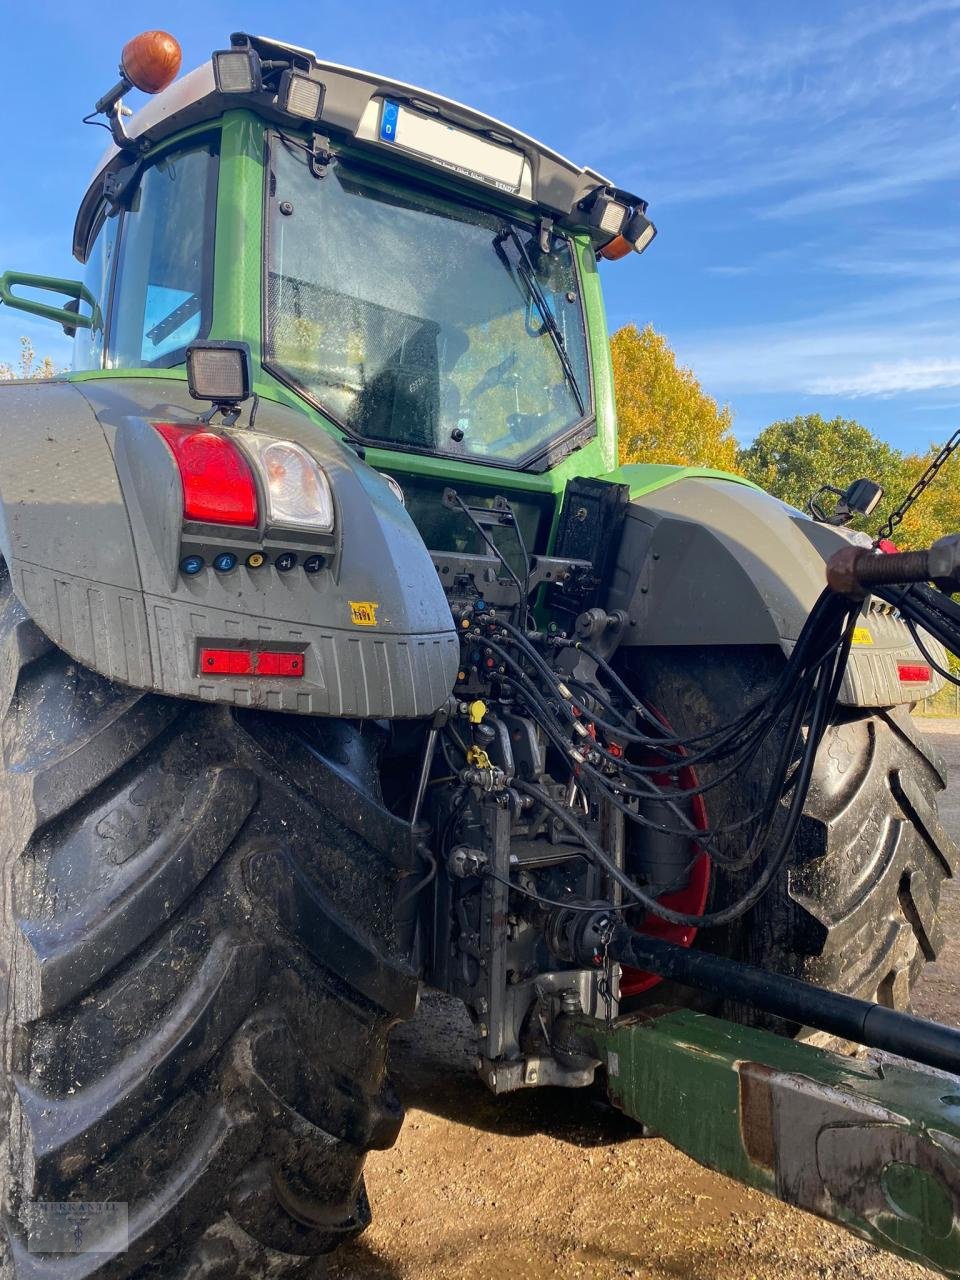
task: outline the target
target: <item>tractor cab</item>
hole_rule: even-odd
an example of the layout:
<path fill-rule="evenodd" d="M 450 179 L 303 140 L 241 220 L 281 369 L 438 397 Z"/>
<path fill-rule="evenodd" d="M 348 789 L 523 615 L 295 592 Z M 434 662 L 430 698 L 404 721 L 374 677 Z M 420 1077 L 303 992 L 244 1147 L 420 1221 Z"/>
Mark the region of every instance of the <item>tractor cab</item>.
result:
<path fill-rule="evenodd" d="M 195 342 L 232 341 L 249 349 L 257 392 L 301 406 L 323 425 L 357 445 L 390 454 L 424 455 L 541 474 L 599 437 L 607 470 L 614 462 L 612 400 L 597 260 L 643 250 L 656 234 L 643 201 L 498 121 L 428 91 L 326 62 L 295 46 L 238 33 L 203 66 L 175 81 L 180 51 L 166 34 L 150 31 L 125 46 L 119 84 L 96 105 L 110 120 L 114 142 L 98 167 L 75 221 L 74 254 L 86 266 L 63 324 L 75 334 L 74 371 L 153 370 L 183 377 L 187 349 Z M 161 91 L 127 122 L 120 101 L 131 85 L 151 92 Z M 14 283 L 44 287 L 64 283 L 19 276 Z M 7 288 L 6 301 L 31 306 Z"/>

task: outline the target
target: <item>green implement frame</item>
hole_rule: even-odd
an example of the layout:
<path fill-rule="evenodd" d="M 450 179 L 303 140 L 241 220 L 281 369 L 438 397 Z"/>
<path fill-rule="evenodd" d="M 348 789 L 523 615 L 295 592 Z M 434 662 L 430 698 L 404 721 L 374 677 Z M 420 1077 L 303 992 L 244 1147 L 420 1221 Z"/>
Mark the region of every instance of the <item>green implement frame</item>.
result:
<path fill-rule="evenodd" d="M 777 1035 L 691 1011 L 652 1011 L 614 1021 L 607 1029 L 583 1023 L 605 1068 L 612 1103 L 703 1165 L 845 1227 L 873 1244 L 960 1278 L 960 1080 L 898 1060 L 880 1063 L 848 1058 Z"/>

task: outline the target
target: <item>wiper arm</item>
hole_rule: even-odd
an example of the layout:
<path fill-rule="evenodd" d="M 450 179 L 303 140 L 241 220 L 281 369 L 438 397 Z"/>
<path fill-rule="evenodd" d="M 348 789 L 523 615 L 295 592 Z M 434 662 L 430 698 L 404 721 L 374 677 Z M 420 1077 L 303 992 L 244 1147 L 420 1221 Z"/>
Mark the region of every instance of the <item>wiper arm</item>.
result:
<path fill-rule="evenodd" d="M 536 272 L 530 256 L 515 227 L 505 223 L 496 239 L 502 241 L 505 235 L 511 238 L 520 258 L 519 274 L 542 317 L 544 326 L 550 335 L 560 360 L 567 381 L 574 394 L 581 416 L 585 411 L 585 404 L 572 363 L 567 352 L 563 336 L 536 276 Z"/>

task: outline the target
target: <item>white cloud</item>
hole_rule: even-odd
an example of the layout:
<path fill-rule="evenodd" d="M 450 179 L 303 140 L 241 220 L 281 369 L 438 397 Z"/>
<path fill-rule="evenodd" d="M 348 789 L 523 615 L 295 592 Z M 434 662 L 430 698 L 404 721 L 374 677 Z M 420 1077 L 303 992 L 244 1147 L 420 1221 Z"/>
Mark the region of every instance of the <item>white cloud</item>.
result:
<path fill-rule="evenodd" d="M 960 358 L 905 360 L 874 364 L 863 372 L 820 378 L 809 388 L 810 392 L 851 397 L 876 396 L 888 396 L 905 393 L 960 387 Z"/>
<path fill-rule="evenodd" d="M 960 137 L 952 134 L 946 138 L 936 139 L 926 145 L 906 142 L 899 145 L 862 149 L 850 165 L 853 175 L 847 169 L 840 183 L 821 185 L 791 196 L 761 211 L 763 217 L 797 217 L 841 208 L 875 203 L 884 198 L 902 198 L 919 187 L 942 181 L 955 181 L 960 164 Z"/>
<path fill-rule="evenodd" d="M 889 396 L 960 387 L 960 305 L 922 305 L 929 291 L 921 287 L 879 299 L 863 300 L 833 312 L 792 321 L 727 328 L 719 333 L 668 333 L 681 361 L 691 366 L 711 394 L 736 402 L 737 397 L 756 394 L 814 395 L 841 397 Z M 902 294 L 905 305 L 897 306 L 894 299 Z M 886 316 L 897 318 L 885 324 Z"/>

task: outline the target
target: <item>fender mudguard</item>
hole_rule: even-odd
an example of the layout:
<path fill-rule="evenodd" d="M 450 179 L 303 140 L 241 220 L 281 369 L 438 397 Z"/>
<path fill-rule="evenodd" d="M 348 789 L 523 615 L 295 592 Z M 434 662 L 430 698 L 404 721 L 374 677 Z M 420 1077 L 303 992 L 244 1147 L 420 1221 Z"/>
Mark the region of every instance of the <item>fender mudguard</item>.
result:
<path fill-rule="evenodd" d="M 385 481 L 351 450 L 292 409 L 254 397 L 231 432 L 250 430 L 300 442 L 325 469 L 333 490 L 337 527 L 322 547 L 291 533 L 184 525 L 181 480 L 172 455 L 151 422 L 197 425 L 197 407 L 179 379 L 120 377 L 0 386 L 0 549 L 20 601 L 50 639 L 82 664 L 118 682 L 174 696 L 311 715 L 402 718 L 431 715 L 447 700 L 457 674 L 460 648 L 447 602 L 421 536 Z M 202 673 L 199 666 L 200 648 L 215 646 L 302 652 L 304 672 L 297 678 Z M 183 553 L 198 546 L 206 552 L 206 568 L 192 578 L 179 571 Z M 218 549 L 236 552 L 239 562 L 232 572 L 218 573 L 208 566 Z M 273 562 L 283 549 L 296 553 L 299 564 L 290 572 L 279 572 Z M 324 569 L 307 575 L 301 565 L 311 551 L 324 551 Z M 265 551 L 263 567 L 247 568 L 247 553 Z"/>
<path fill-rule="evenodd" d="M 825 586 L 825 560 L 848 540 L 843 531 L 818 523 L 739 477 L 684 468 L 626 466 L 606 478 L 630 485 L 631 492 L 610 584 L 607 608 L 624 610 L 628 619 L 624 644 L 650 646 L 708 646 L 775 645 L 790 653 L 813 605 Z M 888 605 L 870 598 L 866 600 L 840 698 L 845 704 L 877 707 L 917 701 L 938 691 L 943 681 L 933 672 L 928 682 L 901 681 L 899 664 L 926 665 L 905 625 Z M 936 642 L 926 637 L 937 660 L 945 657 Z"/>

